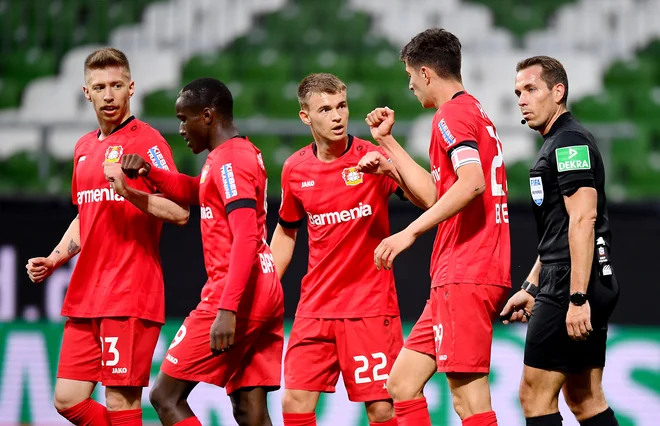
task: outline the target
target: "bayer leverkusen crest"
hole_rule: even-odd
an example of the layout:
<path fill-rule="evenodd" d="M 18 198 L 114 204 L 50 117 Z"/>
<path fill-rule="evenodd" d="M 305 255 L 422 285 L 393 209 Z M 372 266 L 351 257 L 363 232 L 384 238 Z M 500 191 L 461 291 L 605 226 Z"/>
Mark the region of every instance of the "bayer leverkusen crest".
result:
<path fill-rule="evenodd" d="M 115 163 L 119 162 L 120 159 L 123 153 L 123 147 L 121 146 L 112 146 L 108 147 L 105 153 L 105 162 Z"/>
<path fill-rule="evenodd" d="M 200 181 L 200 184 L 202 184 L 205 182 L 210 169 L 210 165 L 205 165 L 202 170 Z"/>
<path fill-rule="evenodd" d="M 342 177 L 345 182 L 347 186 L 355 186 L 363 182 L 363 173 L 358 171 L 355 167 L 350 167 L 348 168 L 344 168 L 342 172 Z"/>

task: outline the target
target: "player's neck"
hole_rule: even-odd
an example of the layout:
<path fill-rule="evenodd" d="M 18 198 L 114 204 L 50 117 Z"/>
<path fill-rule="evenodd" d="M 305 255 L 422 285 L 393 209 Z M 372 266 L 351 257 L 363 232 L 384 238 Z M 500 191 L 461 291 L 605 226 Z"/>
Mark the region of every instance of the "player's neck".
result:
<path fill-rule="evenodd" d="M 445 80 L 443 84 L 439 85 L 433 95 L 434 105 L 435 108 L 438 109 L 445 103 L 451 100 L 457 92 L 466 91 L 462 83 L 454 80 Z"/>
<path fill-rule="evenodd" d="M 544 128 L 540 129 L 539 130 L 542 136 L 544 136 L 549 132 L 556 121 L 559 117 L 567 111 L 566 107 L 564 105 L 560 105 L 560 106 L 545 126 Z"/>
<path fill-rule="evenodd" d="M 105 121 L 101 119 L 101 118 L 97 116 L 100 130 L 102 131 L 98 138 L 99 140 L 103 140 L 109 136 L 113 131 L 127 120 L 132 115 L 130 109 L 128 109 L 124 115 L 120 120 L 116 121 Z"/>
<path fill-rule="evenodd" d="M 239 134 L 238 128 L 232 123 L 226 127 L 217 126 L 212 133 L 210 139 L 209 147 L 209 151 L 213 151 L 213 150 L 227 141 L 235 137 Z"/>
<path fill-rule="evenodd" d="M 316 148 L 316 155 L 319 160 L 323 162 L 330 162 L 335 160 L 343 155 L 346 151 L 348 144 L 348 135 L 345 139 L 338 141 L 325 141 L 321 139 L 315 140 Z"/>

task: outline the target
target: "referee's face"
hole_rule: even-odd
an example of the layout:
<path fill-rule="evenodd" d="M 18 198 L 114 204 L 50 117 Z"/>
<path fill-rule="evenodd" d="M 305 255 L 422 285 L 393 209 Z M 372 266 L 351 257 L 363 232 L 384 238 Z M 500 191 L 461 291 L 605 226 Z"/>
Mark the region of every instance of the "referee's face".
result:
<path fill-rule="evenodd" d="M 520 70 L 516 76 L 515 93 L 519 99 L 518 104 L 524 119 L 526 120 L 529 127 L 536 130 L 545 128 L 548 122 L 556 111 L 557 105 L 554 101 L 551 90 L 542 78 L 542 69 L 540 65 L 533 65 L 535 66 Z"/>

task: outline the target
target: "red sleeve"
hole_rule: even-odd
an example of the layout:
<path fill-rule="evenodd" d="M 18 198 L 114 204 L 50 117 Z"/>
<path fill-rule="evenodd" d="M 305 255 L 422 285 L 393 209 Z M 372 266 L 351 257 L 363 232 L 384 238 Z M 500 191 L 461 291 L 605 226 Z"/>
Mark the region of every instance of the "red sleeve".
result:
<path fill-rule="evenodd" d="M 257 191 L 260 167 L 257 158 L 257 153 L 246 149 L 238 148 L 231 146 L 222 151 L 208 172 L 217 187 L 228 215 L 232 208 L 227 209 L 228 205 L 236 202 L 253 201 L 256 203 L 257 197 Z"/>
<path fill-rule="evenodd" d="M 261 233 L 258 228 L 257 221 L 256 209 L 252 208 L 238 208 L 233 210 L 228 215 L 229 225 L 233 236 L 233 240 L 229 260 L 229 264 L 226 285 L 221 296 L 218 308 L 220 309 L 237 312 L 239 303 L 249 280 L 250 275 L 257 256 L 258 244 L 261 237 Z"/>
<path fill-rule="evenodd" d="M 77 185 L 76 172 L 78 159 L 76 158 L 76 154 L 74 150 L 73 166 L 73 170 L 71 182 L 71 187 L 72 203 L 77 206 L 78 204 L 77 189 Z"/>
<path fill-rule="evenodd" d="M 290 174 L 290 167 L 285 163 L 282 173 L 281 182 L 282 191 L 281 198 L 281 203 L 279 211 L 280 223 L 283 227 L 288 228 L 295 229 L 299 228 L 302 223 L 305 213 L 304 208 L 291 189 Z"/>
<path fill-rule="evenodd" d="M 171 148 L 162 135 L 152 128 L 146 128 L 144 136 L 141 151 L 139 154 L 149 162 L 151 162 L 152 168 L 158 168 L 166 171 L 177 172 L 176 166 L 174 162 Z M 146 181 L 147 186 L 154 192 L 159 192 L 147 179 Z"/>
<path fill-rule="evenodd" d="M 178 203 L 187 204 L 199 205 L 199 198 L 200 176 L 193 177 L 177 172 L 169 172 L 157 167 L 152 167 L 146 179 L 159 191 L 169 199 Z"/>
<path fill-rule="evenodd" d="M 440 115 L 437 124 L 432 128 L 437 140 L 441 142 L 440 146 L 442 150 L 448 153 L 455 147 L 460 144 L 466 142 L 472 142 L 477 143 L 477 130 L 474 124 L 465 111 L 454 108 L 448 108 Z"/>

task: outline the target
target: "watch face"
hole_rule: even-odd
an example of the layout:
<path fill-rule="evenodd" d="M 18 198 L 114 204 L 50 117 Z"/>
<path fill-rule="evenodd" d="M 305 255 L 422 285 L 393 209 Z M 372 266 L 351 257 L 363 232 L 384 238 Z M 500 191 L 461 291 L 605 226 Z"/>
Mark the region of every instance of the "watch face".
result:
<path fill-rule="evenodd" d="M 570 297 L 570 302 L 574 304 L 579 306 L 584 304 L 585 303 L 587 299 L 586 295 L 582 293 L 576 292 L 577 293 L 573 293 Z"/>

